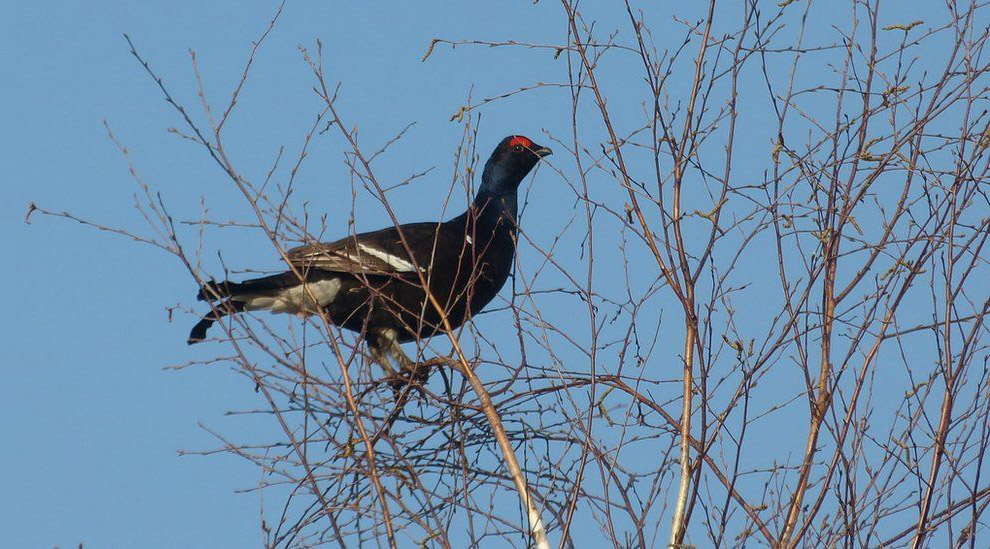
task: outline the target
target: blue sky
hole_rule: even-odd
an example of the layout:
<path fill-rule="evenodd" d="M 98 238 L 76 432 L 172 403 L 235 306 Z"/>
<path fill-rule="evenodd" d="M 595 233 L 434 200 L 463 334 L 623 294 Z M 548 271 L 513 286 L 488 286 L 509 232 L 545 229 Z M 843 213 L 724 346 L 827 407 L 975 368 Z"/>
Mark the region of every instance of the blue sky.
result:
<path fill-rule="evenodd" d="M 3 229 L 8 256 L 21 258 L 18 269 L 4 269 L 3 280 L 14 289 L 5 323 L 8 374 L 0 389 L 4 420 L 1 434 L 7 445 L 0 461 L 9 478 L 0 508 L 0 547 L 75 546 L 249 546 L 261 544 L 258 495 L 233 493 L 258 484 L 256 468 L 231 456 L 179 457 L 176 451 L 214 449 L 220 444 L 199 423 L 235 438 L 263 440 L 268 424 L 225 417 L 225 411 L 259 405 L 250 383 L 223 366 L 174 371 L 162 368 L 202 357 L 184 344 L 193 317 L 179 314 L 170 324 L 166 307 L 192 304 L 196 289 L 176 261 L 160 251 L 54 219 L 23 220 L 29 201 L 142 233 L 147 229 L 131 202 L 136 189 L 125 160 L 107 136 L 103 120 L 130 151 L 139 171 L 180 212 L 196 212 L 200 194 L 208 197 L 218 218 L 246 213 L 227 181 L 198 149 L 166 132 L 180 122 L 129 52 L 122 35 L 126 31 L 183 102 L 196 100 L 188 49 L 196 49 L 207 92 L 218 103 L 227 101 L 251 47 L 274 13 L 273 4 L 233 2 L 19 2 L 6 5 L 0 66 L 8 83 L 0 88 L 4 125 Z M 323 39 L 329 73 L 345 83 L 341 95 L 345 113 L 371 143 L 417 123 L 380 178 L 433 168 L 441 182 L 447 181 L 461 129 L 449 121 L 474 86 L 476 95 L 500 92 L 540 79 L 540 67 L 483 54 L 466 60 L 439 50 L 428 64 L 420 61 L 433 36 L 537 38 L 546 31 L 540 19 L 556 10 L 553 5 L 498 7 L 453 2 L 429 11 L 416 4 L 291 3 L 260 55 L 229 133 L 236 160 L 250 172 L 270 164 L 279 145 L 296 150 L 317 109 L 310 74 L 296 47 Z M 324 139 L 303 177 L 300 195 L 332 213 L 331 231 L 345 231 L 350 192 L 339 141 Z M 508 101 L 485 116 L 481 149 L 493 146 L 504 135 L 520 131 L 538 139 L 541 129 L 558 124 L 551 94 L 537 94 L 523 101 Z M 247 235 L 223 239 L 224 253 L 242 267 L 277 268 L 272 252 Z M 399 212 L 408 221 L 439 216 L 439 203 L 407 192 Z M 385 223 L 380 211 L 361 222 L 367 230 Z"/>
<path fill-rule="evenodd" d="M 198 106 L 189 50 L 195 50 L 207 97 L 217 106 L 225 104 L 239 78 L 251 46 L 270 21 L 275 6 L 231 1 L 215 2 L 20 2 L 7 5 L 1 27 L 0 65 L 4 163 L 0 222 L 8 259 L 0 277 L 9 292 L 3 330 L 6 352 L 4 382 L 0 384 L 1 441 L 0 466 L 7 474 L 0 510 L 0 547 L 252 546 L 261 544 L 258 493 L 237 493 L 258 485 L 260 472 L 233 455 L 179 456 L 178 451 L 214 450 L 222 444 L 203 427 L 244 443 L 278 438 L 274 423 L 225 413 L 262 406 L 251 382 L 224 364 L 167 370 L 218 351 L 186 347 L 185 338 L 195 317 L 169 307 L 194 308 L 195 286 L 176 260 L 154 248 L 59 219 L 34 216 L 30 226 L 23 221 L 29 202 L 146 235 L 149 229 L 132 203 L 137 189 L 124 158 L 108 137 L 104 121 L 128 150 L 140 176 L 161 193 L 176 219 L 197 219 L 202 196 L 214 219 L 251 219 L 235 189 L 200 148 L 167 132 L 182 123 L 129 52 L 122 34 L 126 32 L 182 104 Z M 426 63 L 421 60 L 433 38 L 493 40 L 558 44 L 567 40 L 560 5 L 497 2 L 395 3 L 291 2 L 256 59 L 245 90 L 225 134 L 226 145 L 240 170 L 260 180 L 282 145 L 292 159 L 321 106 L 311 90 L 314 81 L 297 47 L 322 40 L 329 79 L 341 82 L 339 108 L 371 150 L 410 124 L 415 124 L 375 167 L 379 180 L 396 181 L 431 168 L 430 175 L 390 196 L 401 221 L 429 220 L 441 215 L 440 199 L 450 187 L 453 156 L 463 129 L 449 118 L 473 96 L 476 101 L 535 84 L 567 81 L 563 60 L 544 50 L 439 45 Z M 505 134 L 522 133 L 541 143 L 570 139 L 570 97 L 566 88 L 547 86 L 483 106 L 477 150 L 484 157 Z M 318 137 L 300 175 L 293 203 L 328 215 L 328 237 L 344 234 L 351 211 L 351 185 L 339 137 Z M 573 180 L 573 160 L 555 154 L 551 169 L 540 169 L 523 222 L 528 235 L 544 246 L 583 213 L 565 179 Z M 279 264 L 262 234 L 246 230 L 208 231 L 203 256 L 206 267 L 219 274 L 218 249 L 234 268 L 276 269 Z M 635 58 L 602 66 L 602 76 L 611 78 L 609 92 L 620 125 L 631 127 L 643 114 Z M 741 112 L 740 127 L 751 129 L 738 144 L 739 155 L 766 158 L 771 150 L 764 122 L 771 106 L 754 91 L 752 102 Z M 355 208 L 359 230 L 381 228 L 388 219 L 369 196 L 359 193 Z M 580 337 L 587 321 L 565 321 L 584 306 L 547 297 L 547 312 Z M 683 36 L 682 26 L 668 18 L 666 7 L 646 12 L 657 39 Z M 919 18 L 924 2 L 897 2 L 884 12 L 885 21 L 898 24 Z M 625 15 L 588 5 L 586 17 L 599 19 L 600 29 L 625 28 Z M 580 236 L 568 233 L 558 259 L 581 270 Z M 604 139 L 591 105 L 585 110 L 588 145 Z M 599 261 L 618 260 L 617 242 L 605 235 Z M 513 332 L 485 319 L 489 338 L 513 339 Z M 825 22 L 812 26 L 810 41 L 834 41 Z M 739 165 L 740 177 L 760 178 L 765 162 Z M 521 264 L 537 268 L 539 255 L 522 249 Z M 676 8 L 683 19 L 699 19 L 700 7 Z M 758 91 L 761 75 L 751 72 L 743 83 Z M 550 288 L 563 279 L 550 271 L 540 283 Z M 605 198 L 622 189 L 603 186 L 592 191 Z M 742 264 L 743 272 L 760 273 L 763 263 Z M 607 280 L 612 271 L 599 266 L 597 274 Z M 759 294 L 739 298 L 758 305 Z M 738 15 L 734 4 L 724 14 L 729 19 Z"/>

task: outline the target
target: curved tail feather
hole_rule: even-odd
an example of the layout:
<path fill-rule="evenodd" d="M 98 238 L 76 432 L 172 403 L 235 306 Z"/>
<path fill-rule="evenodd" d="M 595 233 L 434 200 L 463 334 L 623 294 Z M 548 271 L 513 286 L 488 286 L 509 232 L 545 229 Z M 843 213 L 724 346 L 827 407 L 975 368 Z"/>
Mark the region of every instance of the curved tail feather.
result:
<path fill-rule="evenodd" d="M 191 345 L 205 340 L 207 331 L 216 321 L 225 316 L 244 311 L 244 303 L 228 300 L 215 305 L 213 309 L 209 312 L 193 327 L 187 340 L 187 344 Z"/>
<path fill-rule="evenodd" d="M 268 310 L 275 313 L 312 314 L 319 307 L 325 306 L 335 298 L 341 284 L 339 274 L 325 271 L 311 271 L 306 274 L 306 284 L 301 283 L 298 275 L 290 271 L 278 274 L 244 281 L 239 283 L 228 281 L 218 282 L 211 279 L 202 286 L 197 295 L 197 300 L 213 302 L 212 309 L 191 330 L 187 343 L 192 344 L 205 340 L 207 331 L 216 321 L 225 316 L 249 310 Z"/>
<path fill-rule="evenodd" d="M 187 340 L 187 344 L 191 345 L 197 343 L 204 341 L 206 338 L 206 333 L 210 326 L 211 327 L 215 320 L 210 314 L 204 317 L 193 327 Z"/>

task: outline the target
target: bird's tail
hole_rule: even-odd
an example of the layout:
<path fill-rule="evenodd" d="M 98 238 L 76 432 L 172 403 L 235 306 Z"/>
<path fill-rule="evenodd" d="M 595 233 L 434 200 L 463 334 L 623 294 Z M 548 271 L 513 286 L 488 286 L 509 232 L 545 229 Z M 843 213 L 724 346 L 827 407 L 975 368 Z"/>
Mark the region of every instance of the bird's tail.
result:
<path fill-rule="evenodd" d="M 244 310 L 243 303 L 231 300 L 226 300 L 215 304 L 209 313 L 208 313 L 193 327 L 187 340 L 187 344 L 191 345 L 205 340 L 207 331 L 217 320 L 227 315 L 243 311 Z"/>
<path fill-rule="evenodd" d="M 197 300 L 212 302 L 212 309 L 191 330 L 187 343 L 191 345 L 205 340 L 207 331 L 216 321 L 227 315 L 241 312 L 245 310 L 246 301 L 252 296 L 267 295 L 276 295 L 284 289 L 299 285 L 299 279 L 292 271 L 245 281 L 239 283 L 230 281 L 218 282 L 214 280 L 207 281 L 200 289 L 197 295 Z"/>
<path fill-rule="evenodd" d="M 250 295 L 257 295 L 276 294 L 286 289 L 295 287 L 300 285 L 299 277 L 294 273 L 290 271 L 274 275 L 247 280 L 239 283 L 230 281 L 219 282 L 212 280 L 205 283 L 200 289 L 196 298 L 201 301 L 213 301 L 230 299 L 237 300 L 242 297 Z"/>
<path fill-rule="evenodd" d="M 192 344 L 205 340 L 207 331 L 214 322 L 225 316 L 249 310 L 267 310 L 277 313 L 295 313 L 310 314 L 318 307 L 322 307 L 332 300 L 340 286 L 337 275 L 323 271 L 310 271 L 305 274 L 306 284 L 301 283 L 299 276 L 292 271 L 239 282 L 224 281 L 220 282 L 211 280 L 203 285 L 196 296 L 198 300 L 211 302 L 212 310 L 203 317 L 193 328 L 186 343 Z M 308 285 L 309 290 L 304 289 Z"/>

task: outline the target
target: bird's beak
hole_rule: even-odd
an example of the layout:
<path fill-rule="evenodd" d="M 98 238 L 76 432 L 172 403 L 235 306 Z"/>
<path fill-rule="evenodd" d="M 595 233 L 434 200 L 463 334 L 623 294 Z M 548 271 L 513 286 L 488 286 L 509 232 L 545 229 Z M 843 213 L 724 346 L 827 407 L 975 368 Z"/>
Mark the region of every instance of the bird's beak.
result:
<path fill-rule="evenodd" d="M 550 155 L 554 152 L 550 148 L 546 147 L 539 147 L 533 151 L 538 157 L 542 158 Z"/>

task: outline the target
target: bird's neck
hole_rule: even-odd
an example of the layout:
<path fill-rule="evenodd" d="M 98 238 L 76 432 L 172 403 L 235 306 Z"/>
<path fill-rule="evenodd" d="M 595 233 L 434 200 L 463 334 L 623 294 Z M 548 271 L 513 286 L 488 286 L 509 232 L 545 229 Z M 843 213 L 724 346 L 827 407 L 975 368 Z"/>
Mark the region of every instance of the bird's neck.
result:
<path fill-rule="evenodd" d="M 470 230 L 488 233 L 498 230 L 507 230 L 511 233 L 515 233 L 517 209 L 517 196 L 516 192 L 506 193 L 499 193 L 487 192 L 483 187 L 477 194 L 469 207 L 464 213 L 449 221 L 450 224 L 464 227 L 471 226 Z"/>
<path fill-rule="evenodd" d="M 517 212 L 517 189 L 522 180 L 515 173 L 490 159 L 483 170 L 480 187 L 473 202 L 473 209 L 480 213 L 479 222 L 484 222 L 485 218 L 490 218 L 492 222 L 500 218 L 505 217 L 514 224 Z"/>
<path fill-rule="evenodd" d="M 507 193 L 492 193 L 481 190 L 476 196 L 472 204 L 472 208 L 480 223 L 493 223 L 502 218 L 513 223 L 515 222 L 517 213 L 517 195 L 515 192 Z"/>

